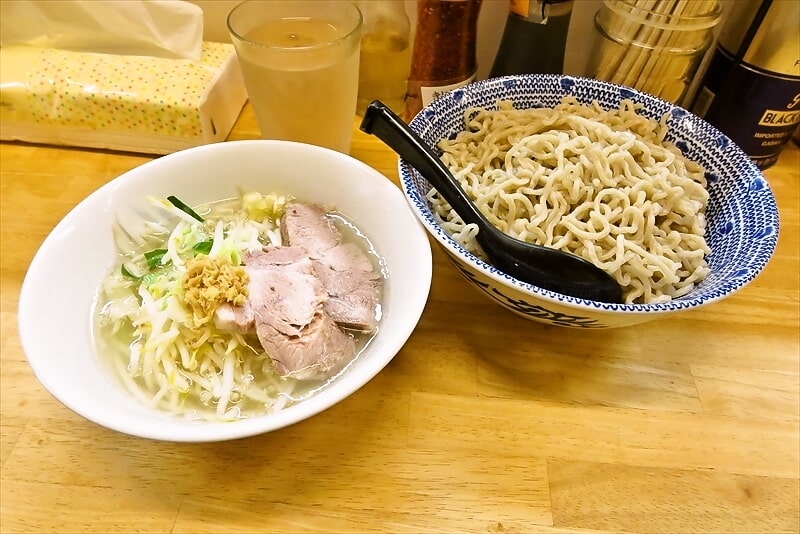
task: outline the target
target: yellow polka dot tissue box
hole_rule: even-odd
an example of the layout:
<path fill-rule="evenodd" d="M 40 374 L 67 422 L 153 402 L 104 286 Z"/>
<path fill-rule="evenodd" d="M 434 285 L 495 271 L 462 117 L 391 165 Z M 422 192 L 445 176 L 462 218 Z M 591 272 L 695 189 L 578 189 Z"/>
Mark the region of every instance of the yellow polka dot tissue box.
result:
<path fill-rule="evenodd" d="M 0 50 L 0 139 L 158 154 L 165 154 L 194 146 L 225 140 L 247 99 L 246 93 L 233 46 L 227 43 L 203 42 L 200 60 L 84 52 L 29 46 L 3 46 Z"/>

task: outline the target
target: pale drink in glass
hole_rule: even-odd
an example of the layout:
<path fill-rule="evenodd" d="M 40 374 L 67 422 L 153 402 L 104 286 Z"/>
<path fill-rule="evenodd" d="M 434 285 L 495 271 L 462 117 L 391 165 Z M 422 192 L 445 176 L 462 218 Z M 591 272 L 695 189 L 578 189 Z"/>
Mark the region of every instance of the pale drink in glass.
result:
<path fill-rule="evenodd" d="M 229 15 L 228 24 L 247 89 L 263 138 L 304 142 L 326 147 L 345 153 L 349 153 L 358 89 L 359 54 L 361 14 L 350 2 L 276 1 L 263 2 L 256 0 L 239 5 Z"/>

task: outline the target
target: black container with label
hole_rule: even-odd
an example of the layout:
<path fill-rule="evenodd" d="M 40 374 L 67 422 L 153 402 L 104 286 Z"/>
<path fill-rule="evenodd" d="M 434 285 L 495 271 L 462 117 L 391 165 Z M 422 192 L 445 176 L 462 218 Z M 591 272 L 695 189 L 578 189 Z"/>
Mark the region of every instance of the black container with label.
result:
<path fill-rule="evenodd" d="M 774 164 L 783 147 L 790 139 L 800 120 L 800 0 L 738 0 L 732 4 L 728 20 L 720 35 L 718 44 L 691 109 L 728 136 L 762 169 Z"/>

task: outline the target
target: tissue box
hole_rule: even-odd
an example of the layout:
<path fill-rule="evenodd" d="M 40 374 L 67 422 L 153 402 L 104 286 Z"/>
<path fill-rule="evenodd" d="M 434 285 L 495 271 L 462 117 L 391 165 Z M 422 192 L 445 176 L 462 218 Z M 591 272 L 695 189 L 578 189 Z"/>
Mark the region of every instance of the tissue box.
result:
<path fill-rule="evenodd" d="M 247 99 L 247 95 L 233 46 L 226 43 L 203 42 L 200 61 L 80 52 L 25 46 L 5 46 L 0 49 L 0 139 L 160 154 L 165 154 L 193 146 L 225 140 Z"/>

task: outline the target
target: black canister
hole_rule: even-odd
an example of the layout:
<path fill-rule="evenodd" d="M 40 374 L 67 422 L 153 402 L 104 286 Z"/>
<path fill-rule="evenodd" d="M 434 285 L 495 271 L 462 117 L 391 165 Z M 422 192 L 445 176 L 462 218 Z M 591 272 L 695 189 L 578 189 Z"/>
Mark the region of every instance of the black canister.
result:
<path fill-rule="evenodd" d="M 800 2 L 796 0 L 738 0 L 732 3 L 728 20 L 719 36 L 719 42 L 692 107 L 693 112 L 704 118 L 734 141 L 762 169 L 774 164 L 780 152 L 800 122 L 800 21 Z"/>

